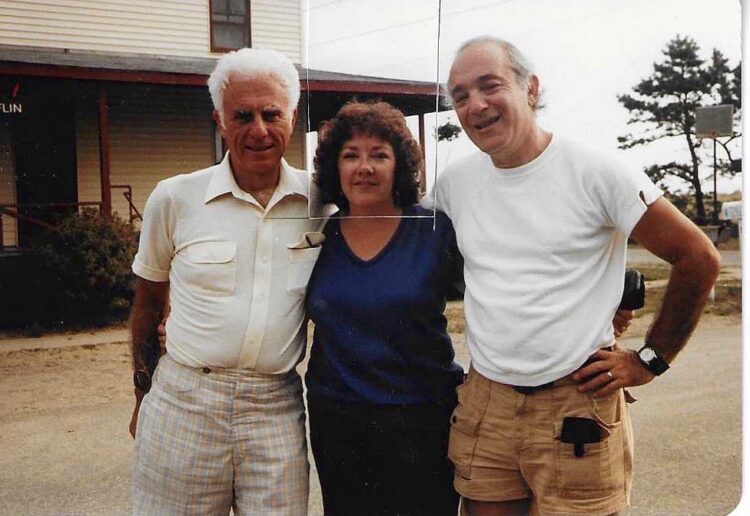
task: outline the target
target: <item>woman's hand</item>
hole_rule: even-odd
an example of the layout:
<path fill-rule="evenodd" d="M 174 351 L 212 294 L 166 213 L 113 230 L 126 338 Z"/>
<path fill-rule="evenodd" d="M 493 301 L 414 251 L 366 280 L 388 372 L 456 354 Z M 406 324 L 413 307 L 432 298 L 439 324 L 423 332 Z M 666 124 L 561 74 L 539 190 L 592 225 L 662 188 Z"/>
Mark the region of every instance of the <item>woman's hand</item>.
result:
<path fill-rule="evenodd" d="M 619 338 L 621 336 L 625 333 L 631 324 L 633 317 L 634 319 L 635 310 L 618 309 L 613 319 L 613 324 L 615 337 Z"/>

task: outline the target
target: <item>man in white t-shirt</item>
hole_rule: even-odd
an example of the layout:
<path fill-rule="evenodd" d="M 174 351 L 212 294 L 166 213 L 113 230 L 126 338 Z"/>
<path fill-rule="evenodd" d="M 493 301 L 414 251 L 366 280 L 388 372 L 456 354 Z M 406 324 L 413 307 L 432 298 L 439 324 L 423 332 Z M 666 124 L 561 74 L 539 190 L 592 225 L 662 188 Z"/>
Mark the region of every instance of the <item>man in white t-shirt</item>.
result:
<path fill-rule="evenodd" d="M 290 167 L 282 158 L 292 134 L 300 92 L 298 73 L 289 59 L 272 50 L 244 49 L 223 55 L 207 82 L 215 108 L 214 117 L 229 150 L 220 164 L 199 171 L 168 178 L 157 185 L 146 203 L 139 248 L 132 267 L 138 278 L 131 321 L 136 404 L 129 431 L 135 436 L 133 479 L 133 514 L 258 514 L 305 515 L 308 509 L 308 470 L 302 385 L 295 368 L 305 347 L 304 290 L 320 250 L 322 220 L 308 217 L 308 173 Z M 171 308 L 166 330 L 166 354 L 160 360 L 153 379 L 144 357 L 168 301 Z"/>
<path fill-rule="evenodd" d="M 719 269 L 719 255 L 702 232 L 667 201 L 647 177 L 589 149 L 539 128 L 534 115 L 539 102 L 539 82 L 519 50 L 505 41 L 487 37 L 470 40 L 459 49 L 451 69 L 447 87 L 464 130 L 480 151 L 449 167 L 437 180 L 436 206 L 451 217 L 465 262 L 467 342 L 473 363 L 467 381 L 459 389 L 459 405 L 454 413 L 449 455 L 455 466 L 455 485 L 469 514 L 516 514 L 530 511 L 545 514 L 613 514 L 627 507 L 632 481 L 632 440 L 624 387 L 646 384 L 667 369 L 694 329 Z M 673 265 L 663 301 L 640 351 L 616 348 L 611 322 L 622 293 L 628 236 Z"/>

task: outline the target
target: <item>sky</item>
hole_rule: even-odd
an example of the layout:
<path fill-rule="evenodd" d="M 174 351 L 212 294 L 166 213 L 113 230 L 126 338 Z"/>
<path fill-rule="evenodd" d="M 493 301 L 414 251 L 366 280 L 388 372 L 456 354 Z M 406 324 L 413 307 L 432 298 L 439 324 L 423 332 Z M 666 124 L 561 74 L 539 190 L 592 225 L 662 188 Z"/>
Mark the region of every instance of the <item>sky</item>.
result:
<path fill-rule="evenodd" d="M 617 136 L 628 133 L 628 113 L 617 100 L 617 94 L 628 93 L 637 82 L 653 72 L 653 63 L 662 60 L 662 51 L 676 35 L 689 36 L 699 44 L 701 57 L 709 58 L 713 48 L 720 49 L 733 67 L 741 56 L 741 6 L 739 0 L 444 0 L 378 0 L 309 0 L 306 65 L 310 68 L 368 75 L 426 81 L 445 81 L 456 49 L 465 40 L 485 33 L 512 41 L 531 61 L 540 80 L 546 107 L 538 113 L 540 126 L 568 139 L 579 140 L 617 155 L 640 169 L 653 163 L 688 159 L 684 141 L 661 141 L 645 147 L 623 150 L 617 149 Z M 462 135 L 457 141 L 440 143 L 437 149 L 433 139 L 426 144 L 428 187 L 434 178 L 449 162 L 474 150 L 469 139 Z M 741 177 L 730 180 L 720 179 L 719 192 L 731 192 L 741 188 Z M 706 140 L 706 177 L 711 175 L 712 144 Z M 435 116 L 427 117 L 427 135 L 432 135 Z M 449 119 L 457 123 L 455 113 L 438 116 L 440 124 Z M 712 179 L 704 182 L 704 192 L 713 191 Z M 686 189 L 685 184 L 675 180 L 669 188 Z M 735 141 L 734 157 L 739 157 L 740 141 Z M 410 120 L 416 132 L 417 120 Z"/>

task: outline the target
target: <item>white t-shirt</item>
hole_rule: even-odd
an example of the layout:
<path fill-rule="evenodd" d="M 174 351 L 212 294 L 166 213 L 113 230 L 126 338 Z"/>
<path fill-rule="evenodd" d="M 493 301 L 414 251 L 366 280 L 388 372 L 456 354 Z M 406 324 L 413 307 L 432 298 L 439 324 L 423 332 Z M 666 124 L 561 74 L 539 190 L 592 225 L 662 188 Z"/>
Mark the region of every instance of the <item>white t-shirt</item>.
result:
<path fill-rule="evenodd" d="M 450 217 L 456 230 L 458 245 L 465 261 L 465 295 L 466 337 L 474 368 L 485 377 L 507 384 L 533 386 L 553 381 L 574 371 L 597 349 L 610 345 L 614 342 L 612 320 L 623 292 L 627 237 L 650 204 L 661 196 L 661 191 L 641 172 L 633 171 L 580 145 L 554 137 L 543 153 L 530 163 L 511 169 L 497 169 L 489 156 L 479 151 L 446 169 L 437 180 L 436 207 Z"/>
<path fill-rule="evenodd" d="M 139 248 L 132 267 L 135 274 L 148 280 L 159 282 L 169 281 L 171 310 L 167 323 L 167 352 L 177 362 L 193 367 L 245 368 L 271 374 L 287 372 L 299 362 L 306 342 L 303 301 L 308 280 L 321 248 L 308 245 L 306 237 L 322 229 L 326 219 L 310 219 L 308 213 L 309 175 L 282 162 L 279 183 L 265 210 L 250 194 L 241 190 L 234 179 L 227 155 L 221 163 L 203 170 L 160 181 L 146 203 Z"/>

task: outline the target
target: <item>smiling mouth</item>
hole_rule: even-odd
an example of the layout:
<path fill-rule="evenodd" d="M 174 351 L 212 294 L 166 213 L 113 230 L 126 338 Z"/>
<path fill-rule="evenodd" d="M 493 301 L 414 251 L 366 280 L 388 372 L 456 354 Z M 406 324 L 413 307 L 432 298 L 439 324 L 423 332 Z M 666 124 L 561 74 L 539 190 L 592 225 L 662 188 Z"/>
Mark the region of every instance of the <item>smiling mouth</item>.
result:
<path fill-rule="evenodd" d="M 266 145 L 246 145 L 245 148 L 250 151 L 253 152 L 264 152 L 269 150 L 273 148 L 274 146 L 273 144 L 270 144 Z"/>
<path fill-rule="evenodd" d="M 476 130 L 481 130 L 486 128 L 494 124 L 500 120 L 502 116 L 499 115 L 492 117 L 483 120 L 473 125 Z"/>

